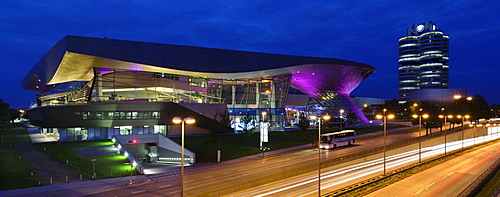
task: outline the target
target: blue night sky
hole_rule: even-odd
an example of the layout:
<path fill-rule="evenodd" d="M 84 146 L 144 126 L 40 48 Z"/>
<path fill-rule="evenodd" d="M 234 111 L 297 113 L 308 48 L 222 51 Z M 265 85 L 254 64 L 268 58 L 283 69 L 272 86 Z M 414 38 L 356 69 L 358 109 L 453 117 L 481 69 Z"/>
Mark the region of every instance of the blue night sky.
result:
<path fill-rule="evenodd" d="M 26 108 L 35 97 L 36 93 L 24 90 L 19 85 L 23 77 L 54 44 L 66 35 L 86 36 L 216 48 L 294 55 L 336 58 L 360 62 L 374 66 L 378 70 L 361 84 L 351 95 L 392 99 L 397 97 L 397 39 L 406 35 L 406 29 L 417 23 L 432 21 L 450 37 L 450 88 L 462 88 L 468 90 L 469 95 L 482 95 L 489 104 L 500 104 L 500 96 L 498 82 L 500 51 L 500 1 L 470 0 L 417 1 L 401 0 L 371 1 L 350 0 L 300 1 L 289 0 L 259 1 L 252 0 L 216 1 L 203 0 L 195 1 L 189 0 L 175 1 L 161 0 L 51 1 L 15 0 L 17 1 L 3 1 L 0 10 L 0 88 L 0 99 L 7 103 L 11 104 L 11 108 Z"/>

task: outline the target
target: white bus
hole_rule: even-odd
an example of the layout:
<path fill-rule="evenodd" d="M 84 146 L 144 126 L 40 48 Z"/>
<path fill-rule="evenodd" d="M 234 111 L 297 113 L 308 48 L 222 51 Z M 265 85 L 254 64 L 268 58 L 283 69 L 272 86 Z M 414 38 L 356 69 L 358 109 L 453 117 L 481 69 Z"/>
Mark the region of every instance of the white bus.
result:
<path fill-rule="evenodd" d="M 341 146 L 344 146 L 354 144 L 356 140 L 356 132 L 353 130 L 342 130 L 344 131 L 330 133 L 322 134 L 320 138 L 321 142 L 320 144 L 320 148 L 325 149 L 329 149 Z"/>

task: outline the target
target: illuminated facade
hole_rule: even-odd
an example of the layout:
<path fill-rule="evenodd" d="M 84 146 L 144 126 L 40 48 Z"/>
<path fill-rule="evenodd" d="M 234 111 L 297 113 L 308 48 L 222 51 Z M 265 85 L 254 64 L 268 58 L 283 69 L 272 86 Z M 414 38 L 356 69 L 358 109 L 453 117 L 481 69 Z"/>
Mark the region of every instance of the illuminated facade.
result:
<path fill-rule="evenodd" d="M 399 55 L 398 62 L 400 65 L 398 69 L 399 77 L 398 88 L 398 96 L 400 103 L 404 103 L 410 99 L 411 91 L 422 89 L 447 89 L 449 80 L 449 67 L 447 63 L 449 60 L 449 36 L 445 34 L 433 23 L 429 21 L 421 24 L 415 24 L 407 30 L 407 35 L 398 39 L 399 49 Z"/>
<path fill-rule="evenodd" d="M 109 139 L 113 135 L 160 133 L 167 135 L 178 135 L 178 128 L 170 123 L 174 116 L 195 116 L 197 131 L 190 129 L 191 133 L 206 133 L 210 122 L 218 111 L 227 111 L 232 121 L 237 123 L 242 116 L 249 115 L 257 122 L 261 120 L 261 112 L 267 112 L 266 121 L 271 122 L 271 129 L 281 130 L 290 123 L 286 113 L 288 102 L 288 92 L 291 86 L 307 95 L 316 108 L 333 115 L 341 109 L 351 110 L 364 122 L 368 121 L 350 99 L 349 94 L 365 79 L 376 71 L 373 67 L 365 64 L 339 59 L 295 56 L 228 50 L 120 40 L 74 36 L 66 36 L 49 50 L 29 72 L 20 84 L 25 89 L 41 93 L 37 97 L 38 105 L 28 112 L 32 122 L 50 132 L 64 133 L 65 141 L 92 139 Z"/>

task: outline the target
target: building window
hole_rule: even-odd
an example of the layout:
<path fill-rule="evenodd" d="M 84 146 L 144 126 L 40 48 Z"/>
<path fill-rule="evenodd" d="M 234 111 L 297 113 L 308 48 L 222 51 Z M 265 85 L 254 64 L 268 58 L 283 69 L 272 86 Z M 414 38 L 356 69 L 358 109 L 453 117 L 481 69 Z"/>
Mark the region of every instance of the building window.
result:
<path fill-rule="evenodd" d="M 145 119 L 159 119 L 161 115 L 161 112 L 155 111 L 123 111 L 119 112 L 101 111 L 96 111 L 90 112 L 86 111 L 88 112 L 74 112 L 74 116 L 75 115 L 77 119 L 82 120 L 128 120 L 132 119 L 136 120 Z"/>

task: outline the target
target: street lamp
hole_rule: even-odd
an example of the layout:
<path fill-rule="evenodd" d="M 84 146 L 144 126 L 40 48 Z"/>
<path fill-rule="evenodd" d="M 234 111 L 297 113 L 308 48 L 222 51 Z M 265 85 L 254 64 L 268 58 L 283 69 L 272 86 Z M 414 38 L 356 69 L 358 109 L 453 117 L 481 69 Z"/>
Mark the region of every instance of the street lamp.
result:
<path fill-rule="evenodd" d="M 421 140 L 422 142 L 421 135 L 422 137 L 421 133 L 422 127 L 421 129 L 422 125 L 422 118 L 426 119 L 427 118 L 430 116 L 427 114 L 422 114 L 424 115 L 418 114 L 420 115 L 415 114 L 414 116 L 413 114 L 413 118 L 419 118 L 419 161 L 421 164 Z M 420 111 L 422 111 L 421 109 Z"/>
<path fill-rule="evenodd" d="M 343 115 L 344 111 L 342 108 L 340 111 L 340 130 L 342 131 L 343 118 L 342 113 Z"/>
<path fill-rule="evenodd" d="M 330 118 L 330 116 L 329 115 L 325 115 L 321 117 L 316 116 L 312 115 L 311 117 L 310 115 L 310 119 L 314 120 L 318 119 L 319 124 L 318 133 L 318 171 L 318 196 L 321 196 L 321 158 L 321 124 L 322 120 L 329 120 Z M 344 110 L 341 110 L 341 114 L 343 111 Z"/>
<path fill-rule="evenodd" d="M 181 123 L 181 196 L 184 196 L 184 154 L 184 145 L 185 127 L 185 123 L 187 124 L 191 124 L 195 123 L 195 119 L 192 117 L 188 117 L 183 119 L 179 117 L 174 117 L 173 120 L 174 123 L 177 124 Z"/>
<path fill-rule="evenodd" d="M 447 152 L 446 150 L 447 146 L 447 141 L 446 126 L 447 120 L 446 122 L 447 117 L 449 118 L 453 118 L 453 116 L 451 115 L 446 116 L 444 115 L 439 115 L 439 118 L 444 118 L 444 133 L 445 131 L 444 138 L 444 143 L 445 147 L 444 145 L 445 156 Z"/>
<path fill-rule="evenodd" d="M 383 119 L 383 125 L 384 131 L 383 129 L 384 137 L 384 150 L 383 148 L 384 155 L 383 159 L 384 169 L 384 176 L 386 173 L 386 137 L 387 123 L 387 119 L 393 119 L 394 117 L 395 116 L 391 114 L 389 115 L 385 115 L 386 109 L 384 109 L 384 114 L 382 115 L 376 115 L 376 118 L 379 119 Z"/>
<path fill-rule="evenodd" d="M 469 119 L 469 117 L 471 116 L 467 115 L 464 116 L 460 115 L 455 116 L 460 119 L 461 117 L 462 121 L 461 119 L 462 129 L 462 148 L 464 148 L 464 120 L 465 118 Z"/>
<path fill-rule="evenodd" d="M 476 143 L 476 138 L 475 140 L 476 136 L 476 124 L 469 124 L 469 127 L 473 127 L 474 139 L 474 146 Z"/>

